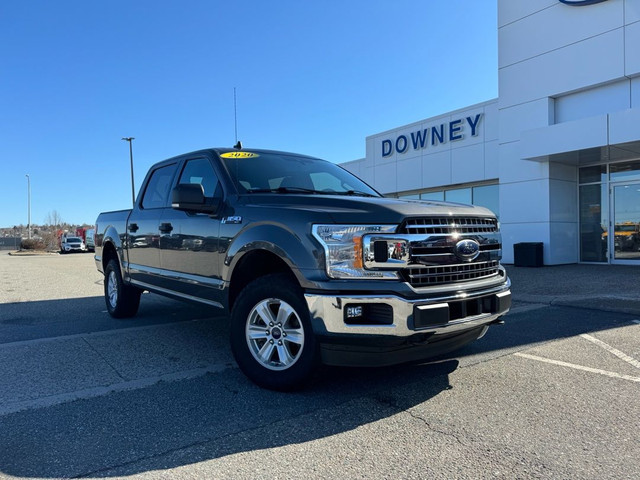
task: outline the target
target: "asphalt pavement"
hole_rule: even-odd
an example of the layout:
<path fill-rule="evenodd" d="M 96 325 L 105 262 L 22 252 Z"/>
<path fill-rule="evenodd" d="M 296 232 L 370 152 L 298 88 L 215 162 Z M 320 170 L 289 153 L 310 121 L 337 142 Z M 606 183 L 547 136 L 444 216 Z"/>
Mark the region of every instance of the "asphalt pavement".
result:
<path fill-rule="evenodd" d="M 516 267 L 512 265 L 506 266 L 512 285 L 512 293 L 514 301 L 519 302 L 566 306 L 640 315 L 640 261 L 637 266 L 627 265 L 572 264 L 568 265 L 533 267 Z"/>
<path fill-rule="evenodd" d="M 228 323 L 213 312 L 151 294 L 144 295 L 136 318 L 116 321 L 107 314 L 102 296 L 102 279 L 89 255 L 20 257 L 0 256 L 0 478 L 264 478 L 633 478 L 640 478 L 637 433 L 640 429 L 640 412 L 637 401 L 640 384 L 640 312 L 638 267 L 577 265 L 531 268 L 506 266 L 512 280 L 513 306 L 503 326 L 492 327 L 485 337 L 446 357 L 424 364 L 375 369 L 324 368 L 305 390 L 289 394 L 265 391 L 248 382 L 234 363 L 228 344 Z"/>

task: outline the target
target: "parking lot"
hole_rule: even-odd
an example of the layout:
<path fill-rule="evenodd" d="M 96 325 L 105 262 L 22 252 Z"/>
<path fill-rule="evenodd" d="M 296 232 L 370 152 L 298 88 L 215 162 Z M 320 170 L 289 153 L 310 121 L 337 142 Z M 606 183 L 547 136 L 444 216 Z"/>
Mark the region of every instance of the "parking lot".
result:
<path fill-rule="evenodd" d="M 580 301 L 575 290 L 562 298 L 547 280 L 524 292 L 514 283 L 514 307 L 503 326 L 492 327 L 482 339 L 449 356 L 425 364 L 376 369 L 322 368 L 306 391 L 284 394 L 259 389 L 245 378 L 234 364 L 228 344 L 227 319 L 216 312 L 148 294 L 143 295 L 139 315 L 129 320 L 114 320 L 107 315 L 102 294 L 102 280 L 90 254 L 20 257 L 0 253 L 0 478 L 114 477 L 159 478 L 640 478 L 640 316 L 634 312 L 633 296 L 601 294 L 596 281 L 588 298 Z M 530 275 L 543 275 L 552 266 L 537 270 L 514 270 L 513 278 L 525 285 Z M 556 267 L 558 283 L 573 271 Z"/>

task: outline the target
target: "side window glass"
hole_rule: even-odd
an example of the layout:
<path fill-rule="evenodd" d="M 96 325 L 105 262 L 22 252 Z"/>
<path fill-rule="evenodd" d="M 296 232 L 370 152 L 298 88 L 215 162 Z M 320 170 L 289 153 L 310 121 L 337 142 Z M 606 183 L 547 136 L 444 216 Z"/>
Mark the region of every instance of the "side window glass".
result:
<path fill-rule="evenodd" d="M 179 179 L 179 184 L 198 184 L 202 185 L 205 197 L 213 197 L 216 192 L 218 184 L 218 179 L 209 160 L 204 158 L 200 158 L 187 161 Z"/>
<path fill-rule="evenodd" d="M 143 209 L 163 208 L 167 205 L 168 197 L 176 166 L 175 164 L 164 166 L 153 171 L 150 178 L 142 199 L 141 205 Z"/>

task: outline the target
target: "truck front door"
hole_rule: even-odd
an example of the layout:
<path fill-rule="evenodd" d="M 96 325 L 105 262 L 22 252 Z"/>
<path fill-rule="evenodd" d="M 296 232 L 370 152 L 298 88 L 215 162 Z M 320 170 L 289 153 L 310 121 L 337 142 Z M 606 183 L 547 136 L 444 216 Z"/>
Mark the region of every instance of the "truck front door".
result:
<path fill-rule="evenodd" d="M 220 220 L 215 215 L 195 212 L 188 212 L 167 208 L 164 212 L 161 223 L 164 227 L 160 241 L 160 260 L 166 287 L 180 296 L 199 300 L 212 305 L 221 307 L 222 283 L 220 276 L 218 244 L 219 238 Z M 184 163 L 176 184 L 200 184 L 206 198 L 222 198 L 221 186 L 210 159 L 205 157 L 189 158 Z"/>

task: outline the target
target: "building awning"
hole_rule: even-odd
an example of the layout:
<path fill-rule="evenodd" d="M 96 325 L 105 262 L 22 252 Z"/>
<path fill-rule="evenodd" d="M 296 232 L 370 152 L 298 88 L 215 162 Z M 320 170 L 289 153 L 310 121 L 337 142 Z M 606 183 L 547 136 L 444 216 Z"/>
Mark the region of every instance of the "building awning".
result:
<path fill-rule="evenodd" d="M 521 132 L 520 151 L 521 159 L 543 162 L 553 162 L 574 165 L 578 166 L 640 158 L 640 131 L 637 127 L 640 123 L 640 109 L 630 109 L 624 111 L 577 120 Z"/>

